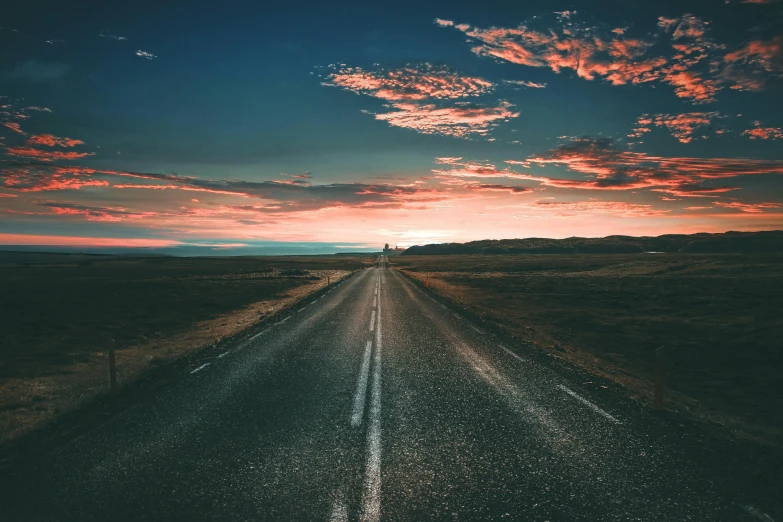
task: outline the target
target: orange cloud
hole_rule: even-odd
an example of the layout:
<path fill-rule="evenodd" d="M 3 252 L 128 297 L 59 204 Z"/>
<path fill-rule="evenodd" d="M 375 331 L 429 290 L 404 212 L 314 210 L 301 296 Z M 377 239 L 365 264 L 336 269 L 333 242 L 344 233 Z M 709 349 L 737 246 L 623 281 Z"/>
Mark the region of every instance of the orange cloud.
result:
<path fill-rule="evenodd" d="M 440 134 L 463 138 L 473 135 L 485 135 L 499 123 L 520 116 L 510 108 L 513 106 L 505 101 L 496 106 L 463 106 L 439 108 L 434 105 L 423 105 L 408 103 L 397 103 L 392 106 L 396 110 L 392 112 L 376 114 L 375 119 L 389 123 L 393 126 L 411 129 L 423 134 Z"/>
<path fill-rule="evenodd" d="M 56 151 L 49 151 L 37 149 L 30 147 L 8 147 L 6 151 L 8 155 L 21 157 L 34 158 L 43 161 L 48 162 L 64 160 L 74 160 L 94 155 L 94 153 L 64 152 Z"/>
<path fill-rule="evenodd" d="M 178 241 L 166 239 L 138 238 L 85 237 L 79 236 L 64 236 L 44 235 L 0 233 L 0 244 L 9 245 L 36 245 L 59 246 L 81 246 L 104 247 L 125 247 L 142 248 L 165 247 L 178 245 L 183 243 Z"/>
<path fill-rule="evenodd" d="M 364 94 L 391 101 L 438 99 L 451 99 L 486 94 L 494 89 L 494 84 L 481 78 L 462 75 L 445 67 L 424 64 L 417 66 L 408 66 L 401 69 L 368 71 L 358 67 L 330 66 L 332 72 L 325 77 L 324 85 L 339 87 L 360 94 Z"/>
<path fill-rule="evenodd" d="M 66 148 L 84 144 L 81 140 L 64 137 L 59 137 L 49 134 L 32 135 L 27 141 L 27 145 L 42 145 L 52 147 L 58 146 Z"/>
<path fill-rule="evenodd" d="M 732 52 L 725 53 L 726 46 L 708 36 L 709 22 L 690 14 L 674 18 L 661 17 L 658 21 L 659 33 L 653 38 L 635 38 L 628 36 L 625 29 L 609 30 L 602 26 L 592 26 L 580 21 L 573 11 L 566 16 L 559 12 L 557 18 L 538 17 L 531 22 L 512 27 L 479 28 L 442 19 L 435 23 L 442 27 L 452 27 L 466 34 L 473 44 L 472 50 L 475 54 L 530 67 L 547 67 L 556 73 L 570 68 L 579 78 L 587 80 L 602 79 L 614 85 L 656 82 L 672 85 L 676 95 L 695 104 L 712 102 L 727 83 L 733 89 L 761 89 L 769 75 L 778 76 L 783 70 L 783 36 L 767 41 L 754 41 Z M 667 50 L 656 44 L 661 40 L 669 44 L 668 52 L 658 53 Z"/>
<path fill-rule="evenodd" d="M 719 112 L 690 112 L 681 114 L 658 114 L 651 116 L 644 114 L 637 119 L 636 125 L 632 132 L 628 137 L 635 138 L 641 138 L 643 134 L 651 131 L 651 125 L 667 128 L 672 136 L 685 145 L 699 136 L 693 136 L 697 130 L 702 130 L 712 124 L 713 119 L 721 117 Z"/>
<path fill-rule="evenodd" d="M 563 201 L 539 200 L 535 202 L 536 206 L 547 209 L 555 210 L 562 214 L 576 213 L 610 214 L 631 217 L 643 216 L 647 217 L 654 216 L 662 216 L 672 211 L 668 210 L 662 210 L 654 209 L 650 204 L 639 204 L 617 201 L 603 201 L 592 199 L 584 201 Z"/>
<path fill-rule="evenodd" d="M 603 138 L 577 138 L 566 144 L 525 160 L 543 166 L 550 164 L 564 166 L 569 170 L 588 175 L 587 179 L 562 179 L 522 174 L 514 174 L 519 179 L 530 179 L 552 187 L 597 190 L 616 190 L 647 189 L 679 196 L 709 196 L 739 189 L 738 187 L 709 185 L 713 180 L 734 178 L 738 176 L 783 174 L 783 161 L 734 158 L 710 158 L 664 157 L 618 149 L 611 140 Z"/>
<path fill-rule="evenodd" d="M 720 207 L 737 209 L 743 212 L 750 213 L 761 213 L 766 210 L 783 208 L 783 204 L 771 202 L 755 203 L 742 203 L 737 201 L 725 202 L 715 201 L 713 204 Z"/>
<path fill-rule="evenodd" d="M 26 133 L 25 132 L 21 130 L 21 128 L 19 124 L 15 122 L 3 122 L 2 124 L 9 129 L 17 133 L 22 135 L 26 135 Z"/>
<path fill-rule="evenodd" d="M 750 137 L 750 139 L 783 139 L 783 129 L 774 127 L 763 127 L 761 121 L 755 121 L 753 128 L 745 130 L 742 134 Z"/>

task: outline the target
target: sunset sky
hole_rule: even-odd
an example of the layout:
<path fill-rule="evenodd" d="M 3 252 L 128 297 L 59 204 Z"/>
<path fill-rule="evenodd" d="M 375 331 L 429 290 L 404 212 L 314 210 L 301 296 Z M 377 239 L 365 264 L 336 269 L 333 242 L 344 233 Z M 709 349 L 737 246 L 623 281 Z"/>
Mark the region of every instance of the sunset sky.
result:
<path fill-rule="evenodd" d="M 200 248 L 210 252 L 375 250 L 385 242 L 401 245 L 505 238 L 633 235 L 782 229 L 783 218 L 783 2 L 767 0 L 712 0 L 696 2 L 342 2 L 135 2 L 17 3 L 4 8 L 0 24 L 0 244 L 96 247 Z"/>

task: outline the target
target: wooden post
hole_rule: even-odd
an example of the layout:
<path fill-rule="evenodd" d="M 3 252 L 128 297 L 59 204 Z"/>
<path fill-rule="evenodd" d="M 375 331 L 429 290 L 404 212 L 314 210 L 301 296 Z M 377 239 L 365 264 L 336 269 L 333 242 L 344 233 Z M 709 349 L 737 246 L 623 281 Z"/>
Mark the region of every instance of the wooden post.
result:
<path fill-rule="evenodd" d="M 113 393 L 117 391 L 116 369 L 115 354 L 115 339 L 110 339 L 109 347 L 108 351 L 109 365 L 109 369 L 110 391 Z"/>
<path fill-rule="evenodd" d="M 665 367 L 664 348 L 660 347 L 655 350 L 655 384 L 654 407 L 655 411 L 661 411 L 665 410 L 664 401 Z"/>
<path fill-rule="evenodd" d="M 331 285 L 330 284 L 330 274 L 327 274 L 327 286 Z"/>
<path fill-rule="evenodd" d="M 426 288 L 429 288 L 429 275 L 427 275 L 426 278 Z"/>

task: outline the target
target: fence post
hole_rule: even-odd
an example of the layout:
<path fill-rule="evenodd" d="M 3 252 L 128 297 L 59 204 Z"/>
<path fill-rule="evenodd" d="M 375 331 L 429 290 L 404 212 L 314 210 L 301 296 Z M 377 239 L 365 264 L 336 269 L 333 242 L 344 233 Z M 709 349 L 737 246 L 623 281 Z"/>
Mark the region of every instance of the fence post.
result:
<path fill-rule="evenodd" d="M 109 343 L 108 355 L 109 361 L 109 369 L 110 391 L 113 393 L 117 391 L 116 369 L 115 354 L 115 340 L 112 338 Z"/>
<path fill-rule="evenodd" d="M 664 404 L 665 368 L 665 360 L 663 347 L 661 346 L 655 350 L 655 384 L 654 407 L 655 411 L 662 411 L 665 409 Z"/>
<path fill-rule="evenodd" d="M 427 275 L 426 278 L 426 288 L 429 288 L 429 275 Z"/>
<path fill-rule="evenodd" d="M 327 274 L 327 286 L 331 285 L 330 284 L 330 274 Z"/>

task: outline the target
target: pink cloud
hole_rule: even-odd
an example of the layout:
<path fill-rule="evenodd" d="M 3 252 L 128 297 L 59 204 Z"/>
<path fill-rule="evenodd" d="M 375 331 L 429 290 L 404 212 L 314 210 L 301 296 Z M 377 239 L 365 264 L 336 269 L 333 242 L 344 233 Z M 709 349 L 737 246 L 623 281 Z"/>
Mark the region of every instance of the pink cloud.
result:
<path fill-rule="evenodd" d="M 17 133 L 22 135 L 26 135 L 26 133 L 25 132 L 21 130 L 21 128 L 19 124 L 15 122 L 3 122 L 2 124 L 9 129 Z"/>
<path fill-rule="evenodd" d="M 411 129 L 423 134 L 441 134 L 456 137 L 465 138 L 474 135 L 486 135 L 489 131 L 500 123 L 520 115 L 511 109 L 512 105 L 506 102 L 502 102 L 496 106 L 472 106 L 438 107 L 432 104 L 424 105 L 409 103 L 396 103 L 392 105 L 395 111 L 386 113 L 381 113 L 374 115 L 377 120 L 384 121 L 393 126 Z"/>
<path fill-rule="evenodd" d="M 625 29 L 608 29 L 603 26 L 591 26 L 579 20 L 574 12 L 567 16 L 541 17 L 514 27 L 477 28 L 466 24 L 438 24 L 444 27 L 452 27 L 466 34 L 473 44 L 472 50 L 475 54 L 530 67 L 546 67 L 557 73 L 570 69 L 580 78 L 587 80 L 603 79 L 613 85 L 636 84 L 655 82 L 667 84 L 673 87 L 676 95 L 695 104 L 713 102 L 722 88 L 754 90 L 764 87 L 765 75 L 779 75 L 783 69 L 782 51 L 783 36 L 767 41 L 753 41 L 733 52 L 725 53 L 726 46 L 709 37 L 709 22 L 690 14 L 672 18 L 661 17 L 658 21 L 660 32 L 652 37 L 638 38 L 628 36 Z M 668 43 L 668 50 L 657 43 Z"/>
<path fill-rule="evenodd" d="M 736 201 L 726 202 L 716 201 L 712 204 L 720 207 L 737 209 L 743 212 L 750 213 L 761 213 L 766 210 L 783 208 L 783 204 L 771 202 L 755 203 L 743 203 Z"/>
<path fill-rule="evenodd" d="M 750 139 L 761 139 L 765 140 L 770 139 L 783 139 L 783 128 L 773 127 L 763 127 L 761 121 L 755 121 L 753 128 L 745 130 L 742 134 L 750 137 Z"/>
<path fill-rule="evenodd" d="M 8 147 L 6 150 L 8 155 L 30 158 L 34 158 L 43 161 L 48 162 L 64 160 L 71 160 L 80 159 L 85 157 L 94 155 L 94 153 L 64 152 L 56 151 L 49 151 L 37 149 L 30 147 Z"/>
<path fill-rule="evenodd" d="M 651 131 L 651 126 L 665 127 L 670 133 L 675 138 L 682 143 L 686 144 L 697 138 L 695 135 L 696 131 L 705 131 L 705 127 L 711 127 L 713 119 L 722 117 L 718 112 L 712 112 L 693 112 L 678 114 L 655 114 L 652 117 L 646 114 L 641 115 L 637 120 L 635 127 L 632 132 L 628 137 L 637 138 L 641 138 L 643 134 Z"/>
<path fill-rule="evenodd" d="M 494 84 L 481 78 L 462 75 L 445 67 L 424 64 L 417 66 L 409 66 L 399 69 L 379 69 L 370 72 L 359 67 L 331 66 L 332 72 L 326 76 L 324 85 L 339 87 L 360 94 L 368 95 L 390 101 L 402 101 L 436 99 L 451 99 L 486 94 L 494 89 Z"/>
<path fill-rule="evenodd" d="M 358 94 L 362 94 L 388 101 L 386 107 L 390 112 L 374 113 L 366 110 L 361 112 L 374 115 L 376 120 L 384 121 L 393 126 L 411 129 L 423 134 L 437 134 L 465 138 L 485 135 L 499 123 L 518 116 L 509 103 L 502 101 L 491 104 L 472 104 L 452 100 L 479 96 L 490 92 L 496 87 L 493 83 L 481 78 L 462 75 L 450 69 L 426 64 L 389 70 L 380 68 L 370 71 L 355 67 L 348 67 L 342 64 L 330 66 L 330 72 L 325 78 L 324 85 L 338 87 Z"/>
<path fill-rule="evenodd" d="M 499 184 L 485 184 L 480 183 L 476 184 L 470 184 L 466 185 L 467 189 L 475 191 L 504 192 L 517 195 L 520 194 L 531 193 L 533 190 L 527 187 L 503 185 Z"/>
<path fill-rule="evenodd" d="M 546 199 L 536 201 L 535 205 L 542 208 L 553 210 L 563 213 L 577 213 L 610 214 L 631 217 L 645 216 L 646 217 L 664 215 L 672 211 L 655 209 L 650 204 L 640 204 L 617 201 L 604 201 L 593 199 L 582 201 L 554 201 Z"/>
<path fill-rule="evenodd" d="M 709 185 L 714 180 L 735 178 L 741 176 L 783 174 L 783 161 L 734 158 L 711 158 L 665 157 L 618 149 L 610 139 L 578 138 L 567 144 L 525 160 L 543 166 L 550 164 L 562 166 L 571 171 L 587 175 L 587 179 L 562 179 L 522 174 L 515 174 L 521 179 L 530 179 L 552 187 L 597 190 L 618 190 L 647 189 L 678 196 L 697 196 L 706 197 L 735 190 L 739 187 Z"/>
<path fill-rule="evenodd" d="M 81 140 L 64 137 L 59 137 L 49 134 L 32 135 L 27 141 L 27 145 L 42 145 L 52 147 L 58 146 L 66 148 L 85 144 Z"/>
<path fill-rule="evenodd" d="M 135 247 L 139 248 L 166 247 L 181 244 L 181 242 L 167 239 L 135 238 L 86 237 L 76 236 L 65 236 L 18 234 L 0 233 L 0 244 L 11 245 L 38 245 L 61 246 L 82 246 L 105 247 Z"/>
<path fill-rule="evenodd" d="M 504 80 L 504 84 L 519 86 L 529 88 L 546 88 L 546 83 L 536 83 L 531 81 L 513 80 Z"/>
<path fill-rule="evenodd" d="M 62 202 L 45 202 L 38 205 L 48 208 L 51 213 L 56 215 L 75 216 L 85 217 L 89 221 L 114 222 L 119 222 L 130 219 L 140 219 L 161 216 L 160 212 L 134 212 L 122 207 L 102 207 L 85 205 Z"/>

